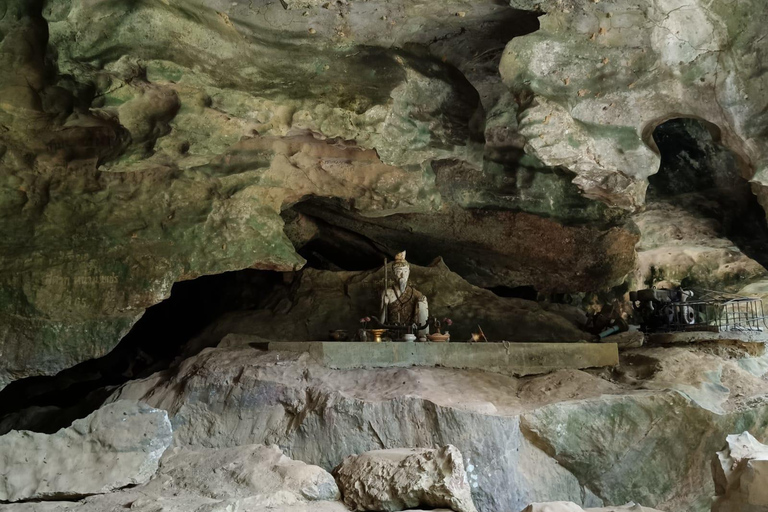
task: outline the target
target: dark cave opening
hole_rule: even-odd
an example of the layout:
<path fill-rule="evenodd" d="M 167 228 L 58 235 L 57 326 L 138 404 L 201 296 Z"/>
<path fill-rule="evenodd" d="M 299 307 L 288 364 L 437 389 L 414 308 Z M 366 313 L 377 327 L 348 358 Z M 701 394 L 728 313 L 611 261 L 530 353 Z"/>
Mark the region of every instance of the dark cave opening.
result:
<path fill-rule="evenodd" d="M 488 289 L 499 297 L 510 298 L 517 298 L 532 301 L 538 301 L 539 297 L 539 292 L 532 286 L 520 286 L 516 287 L 497 286 Z"/>
<path fill-rule="evenodd" d="M 142 378 L 168 368 L 181 359 L 194 354 L 187 351 L 188 344 L 198 351 L 206 347 L 189 343 L 202 331 L 224 313 L 241 310 L 255 309 L 284 281 L 284 273 L 245 269 L 174 283 L 169 298 L 149 308 L 111 352 L 100 358 L 83 362 L 52 376 L 27 378 L 14 381 L 0 391 L 0 435 L 19 426 L 16 422 L 22 421 L 25 429 L 51 433 L 88 414 L 102 403 L 116 387 L 130 380 Z"/>
<path fill-rule="evenodd" d="M 660 152 L 661 164 L 658 173 L 650 177 L 647 198 L 649 204 L 658 201 L 673 202 L 703 217 L 713 219 L 718 223 L 721 236 L 730 240 L 744 253 L 764 266 L 768 267 L 768 224 L 765 211 L 752 191 L 749 182 L 740 174 L 740 164 L 735 154 L 719 143 L 719 135 L 716 128 L 700 120 L 689 118 L 675 118 L 657 127 L 653 134 L 653 138 Z"/>
<path fill-rule="evenodd" d="M 282 214 L 285 224 L 285 231 L 297 251 L 307 262 L 306 266 L 320 270 L 345 271 L 363 271 L 381 266 L 386 258 L 391 260 L 395 253 L 386 246 L 351 229 L 328 221 L 314 214 L 314 208 L 329 211 L 346 211 L 345 207 L 336 201 L 311 198 L 286 210 Z"/>

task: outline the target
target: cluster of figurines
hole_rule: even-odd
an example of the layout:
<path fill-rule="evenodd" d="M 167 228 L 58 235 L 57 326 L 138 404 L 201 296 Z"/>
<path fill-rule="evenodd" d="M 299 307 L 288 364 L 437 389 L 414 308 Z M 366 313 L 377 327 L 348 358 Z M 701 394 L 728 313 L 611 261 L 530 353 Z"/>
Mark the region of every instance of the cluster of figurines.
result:
<path fill-rule="evenodd" d="M 368 317 L 361 319 L 364 325 L 357 334 L 360 341 L 381 341 L 385 340 L 400 341 L 448 341 L 449 333 L 440 331 L 441 323 L 435 318 L 430 319 L 427 297 L 416 289 L 409 283 L 410 267 L 406 259 L 406 252 L 397 254 L 392 265 L 392 270 L 394 277 L 392 284 L 386 283 L 385 288 L 381 295 L 380 317 Z M 368 322 L 372 322 L 375 328 L 367 329 Z M 448 326 L 452 322 L 447 320 Z"/>

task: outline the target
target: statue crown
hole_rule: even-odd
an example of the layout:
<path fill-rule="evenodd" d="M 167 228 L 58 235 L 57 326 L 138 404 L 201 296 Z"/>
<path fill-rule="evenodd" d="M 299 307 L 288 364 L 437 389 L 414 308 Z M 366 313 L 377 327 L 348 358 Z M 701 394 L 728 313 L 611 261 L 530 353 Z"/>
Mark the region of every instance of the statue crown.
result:
<path fill-rule="evenodd" d="M 393 267 L 408 267 L 409 265 L 407 261 L 406 260 L 406 251 L 403 251 L 395 255 L 395 259 L 393 263 Z"/>

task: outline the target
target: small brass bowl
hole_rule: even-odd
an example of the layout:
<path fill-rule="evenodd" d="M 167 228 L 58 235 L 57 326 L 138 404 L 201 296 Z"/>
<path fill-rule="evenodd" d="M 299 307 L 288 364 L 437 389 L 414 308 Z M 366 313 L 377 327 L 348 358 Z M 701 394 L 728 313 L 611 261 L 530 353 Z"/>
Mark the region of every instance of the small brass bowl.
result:
<path fill-rule="evenodd" d="M 383 335 L 387 333 L 387 329 L 370 329 L 370 333 L 373 334 L 374 338 L 373 341 L 377 343 L 381 343 L 383 341 L 382 339 Z"/>

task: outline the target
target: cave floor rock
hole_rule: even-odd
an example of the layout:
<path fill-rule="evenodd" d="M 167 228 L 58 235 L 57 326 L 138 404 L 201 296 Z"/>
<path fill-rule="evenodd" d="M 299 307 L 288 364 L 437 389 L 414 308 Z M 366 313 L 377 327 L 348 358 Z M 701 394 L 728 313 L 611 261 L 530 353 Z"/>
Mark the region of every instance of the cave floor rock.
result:
<path fill-rule="evenodd" d="M 633 501 L 663 510 L 705 512 L 714 493 L 708 461 L 728 433 L 749 430 L 759 439 L 768 438 L 768 401 L 765 395 L 766 358 L 709 347 L 642 348 L 624 352 L 619 367 L 594 371 L 562 370 L 544 376 L 517 378 L 487 372 L 436 368 L 398 368 L 367 370 L 334 370 L 318 365 L 306 354 L 265 352 L 249 347 L 207 349 L 171 370 L 123 386 L 112 399 L 135 398 L 167 410 L 172 420 L 176 445 L 221 448 L 256 442 L 279 445 L 290 457 L 331 470 L 347 456 L 373 450 L 407 446 L 431 448 L 453 443 L 464 455 L 475 503 L 481 512 L 524 509 L 529 503 L 567 500 L 587 508 Z"/>
<path fill-rule="evenodd" d="M 157 469 L 159 460 L 172 441 L 171 425 L 165 411 L 151 408 L 144 404 L 128 401 L 119 401 L 101 408 L 85 418 L 75 421 L 70 427 L 50 435 L 26 431 L 13 431 L 0 438 L 0 501 L 14 502 L 28 500 L 64 499 L 105 493 L 125 487 L 147 483 Z"/>
<path fill-rule="evenodd" d="M 88 497 L 79 501 L 24 503 L 0 506 L 2 512 L 56 512 L 66 510 L 81 512 L 116 512 L 128 509 L 140 512 L 231 512 L 236 510 L 254 512 L 349 512 L 340 502 L 339 490 L 333 477 L 321 468 L 289 459 L 276 446 L 248 445 L 224 449 L 190 448 L 175 448 L 167 451 L 160 461 L 160 467 L 151 480 L 141 485 L 111 493 Z"/>

